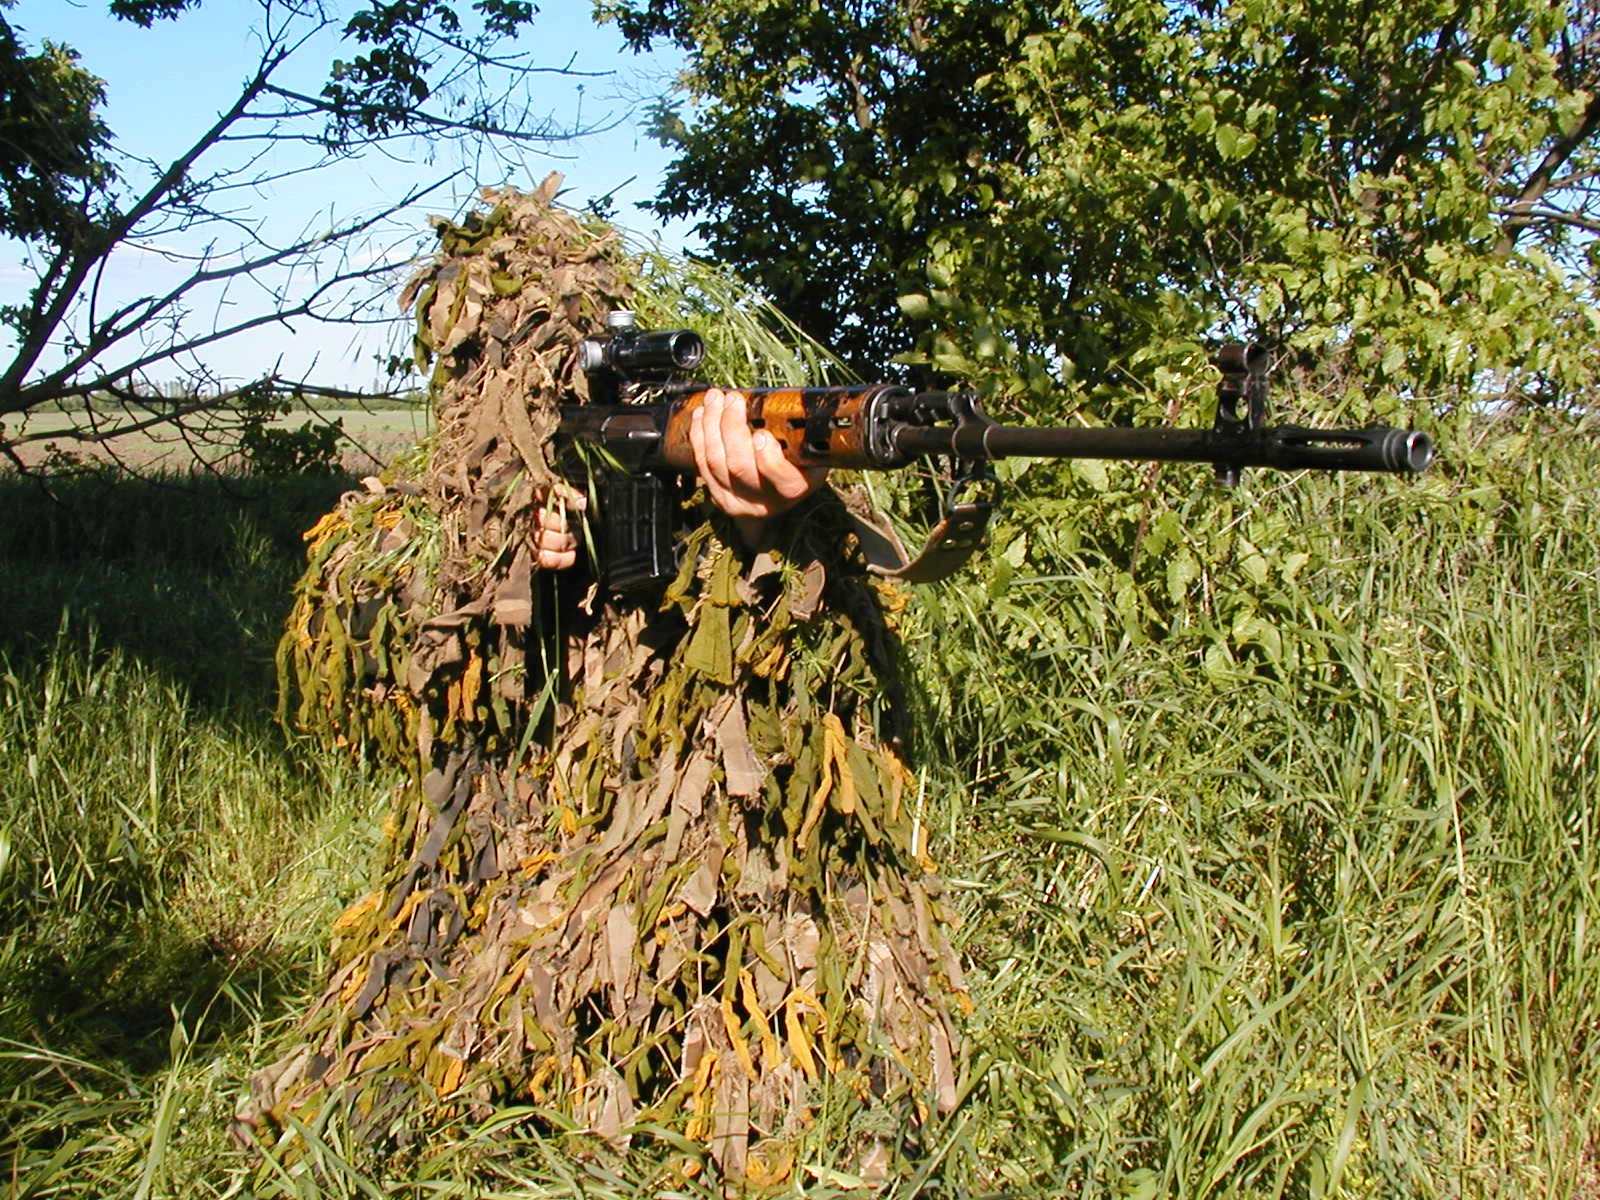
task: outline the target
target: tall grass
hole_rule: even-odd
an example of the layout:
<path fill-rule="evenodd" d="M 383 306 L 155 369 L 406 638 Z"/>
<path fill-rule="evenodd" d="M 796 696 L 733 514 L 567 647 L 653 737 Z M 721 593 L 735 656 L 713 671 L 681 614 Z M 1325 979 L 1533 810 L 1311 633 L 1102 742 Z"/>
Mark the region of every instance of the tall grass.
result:
<path fill-rule="evenodd" d="M 1074 509 L 1019 486 L 1012 526 L 979 576 L 923 595 L 902 617 L 930 715 L 927 807 L 959 909 L 975 998 L 968 1094 L 879 1190 L 897 1196 L 1595 1196 L 1600 1058 L 1596 816 L 1600 469 L 1585 437 L 1556 439 L 1538 468 L 1518 460 L 1514 432 L 1496 430 L 1472 466 L 1416 486 L 1313 479 L 1259 487 L 1219 524 L 1215 498 L 1161 493 L 1183 534 L 1132 567 L 1074 524 Z M 336 1107 L 303 1133 L 297 1159 L 245 1155 L 224 1134 L 234 1099 L 321 976 L 322 939 L 334 912 L 361 889 L 385 785 L 288 745 L 268 725 L 263 653 L 295 566 L 295 524 L 217 495 L 170 535 L 119 512 L 94 556 L 74 537 L 9 542 L 3 595 L 33 599 L 0 673 L 0 1163 L 7 1195 L 578 1196 L 712 1195 L 715 1189 L 678 1173 L 668 1134 L 643 1130 L 634 1156 L 606 1159 L 519 1109 L 448 1130 L 404 1159 L 376 1160 L 353 1142 Z M 789 1195 L 865 1194 L 820 1131 L 802 1150 Z"/>
<path fill-rule="evenodd" d="M 93 630 L 99 654 L 115 647 L 153 668 L 207 708 L 235 707 L 247 721 L 271 711 L 272 657 L 303 555 L 301 533 L 338 498 L 342 481 L 308 479 L 273 481 L 182 475 L 130 478 L 109 472 L 45 481 L 0 477 L 0 648 L 15 665 L 54 653 L 63 614 L 70 614 L 69 643 L 82 645 Z"/>
<path fill-rule="evenodd" d="M 1486 459 L 1471 487 L 1446 479 L 1381 499 L 1369 484 L 1305 480 L 1244 523 L 1287 530 L 1270 561 L 1310 545 L 1317 569 L 1262 572 L 1237 548 L 1164 628 L 1137 635 L 1109 620 L 1126 573 L 1085 556 L 1059 578 L 1018 577 L 995 596 L 957 595 L 925 646 L 925 668 L 968 683 L 941 691 L 948 740 L 981 769 L 949 811 L 956 843 L 987 845 L 985 857 L 958 867 L 974 916 L 968 943 L 981 972 L 990 1074 L 971 1168 L 1050 1195 L 1595 1195 L 1600 965 L 1588 933 L 1596 916 L 1596 750 L 1592 716 L 1600 699 L 1600 645 L 1593 636 L 1600 571 L 1591 441 L 1562 444 L 1544 469 Z"/>
<path fill-rule="evenodd" d="M 303 489 L 249 497 L 213 481 L 109 484 L 91 479 L 46 496 L 26 482 L 7 481 L 0 701 L 0 1103 L 0 1174 L 12 1195 L 189 1194 L 179 1182 L 214 1170 L 237 1087 L 260 1054 L 267 1028 L 295 1010 L 317 969 L 326 925 L 363 884 L 384 787 L 333 761 L 293 752 L 270 723 L 270 654 L 295 568 Z"/>

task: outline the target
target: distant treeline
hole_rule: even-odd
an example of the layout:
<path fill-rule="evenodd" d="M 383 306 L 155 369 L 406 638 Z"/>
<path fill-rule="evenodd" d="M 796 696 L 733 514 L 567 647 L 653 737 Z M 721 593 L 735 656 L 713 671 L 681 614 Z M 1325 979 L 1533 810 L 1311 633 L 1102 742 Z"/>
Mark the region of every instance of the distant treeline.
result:
<path fill-rule="evenodd" d="M 134 396 L 97 393 L 90 397 L 75 396 L 41 403 L 33 410 L 40 412 L 78 412 L 117 413 L 131 411 L 163 412 L 207 398 L 202 394 L 175 388 L 167 392 L 152 391 Z M 364 395 L 344 397 L 288 397 L 292 412 L 399 411 L 426 408 L 427 394 L 419 389 L 404 394 Z"/>

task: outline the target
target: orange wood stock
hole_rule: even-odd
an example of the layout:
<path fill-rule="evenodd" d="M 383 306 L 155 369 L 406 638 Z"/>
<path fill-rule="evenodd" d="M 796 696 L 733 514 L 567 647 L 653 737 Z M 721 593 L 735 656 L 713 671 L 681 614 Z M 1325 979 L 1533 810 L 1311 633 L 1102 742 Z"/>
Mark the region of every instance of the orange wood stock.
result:
<path fill-rule="evenodd" d="M 861 387 L 737 389 L 746 398 L 748 423 L 752 429 L 766 429 L 777 439 L 788 461 L 802 467 L 835 467 L 861 469 L 872 465 L 865 448 L 867 402 L 885 386 L 879 384 Z M 671 400 L 660 457 L 665 464 L 690 473 L 696 468 L 689 435 L 692 413 L 704 403 L 705 389 Z"/>

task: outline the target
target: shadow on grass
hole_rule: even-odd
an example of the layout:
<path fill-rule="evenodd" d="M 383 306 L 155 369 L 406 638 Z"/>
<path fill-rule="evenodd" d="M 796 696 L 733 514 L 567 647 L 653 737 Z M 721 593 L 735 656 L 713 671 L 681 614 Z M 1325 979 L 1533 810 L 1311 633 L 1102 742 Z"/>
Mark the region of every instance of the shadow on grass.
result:
<path fill-rule="evenodd" d="M 170 1066 L 173 1022 L 203 1029 L 202 1045 L 248 1027 L 261 1013 L 297 996 L 303 984 L 295 963 L 276 953 L 256 953 L 238 962 L 228 948 L 191 930 L 160 929 L 162 914 L 119 913 L 118 917 L 136 927 L 110 933 L 101 944 L 79 936 L 74 945 L 29 946 L 23 970 L 0 970 L 13 994 L 0 1021 L 0 1035 L 16 1043 L 70 1055 L 114 1076 L 135 1080 L 149 1077 Z M 15 1086 L 14 1071 L 0 1071 L 0 1078 Z"/>
<path fill-rule="evenodd" d="M 22 666 L 49 654 L 64 626 L 73 642 L 117 648 L 181 686 L 197 704 L 246 717 L 253 708 L 264 718 L 273 708 L 273 653 L 304 558 L 303 533 L 352 483 L 345 478 L 250 479 L 176 476 L 141 480 L 94 475 L 48 481 L 0 475 L 0 656 Z"/>
<path fill-rule="evenodd" d="M 98 475 L 50 482 L 0 475 L 0 661 L 13 745 L 0 748 L 0 775 L 14 784 L 1 806 L 0 853 L 0 896 L 13 920 L 0 934 L 0 1037 L 110 1066 L 117 1075 L 143 1075 L 164 1064 L 175 1013 L 192 1022 L 204 1010 L 212 1034 L 224 1033 L 302 982 L 269 937 L 234 918 L 251 897 L 251 881 L 211 865 L 217 857 L 244 856 L 237 840 L 251 832 L 215 814 L 246 813 L 241 793 L 252 788 L 261 821 L 303 822 L 342 790 L 319 761 L 302 761 L 272 724 L 275 648 L 304 559 L 303 531 L 332 506 L 348 479 L 109 478 Z M 205 861 L 213 897 L 194 897 L 196 861 Z M 15 1087 L 19 1064 L 8 1063 L 0 1079 Z M 51 722 L 81 732 L 50 734 Z"/>

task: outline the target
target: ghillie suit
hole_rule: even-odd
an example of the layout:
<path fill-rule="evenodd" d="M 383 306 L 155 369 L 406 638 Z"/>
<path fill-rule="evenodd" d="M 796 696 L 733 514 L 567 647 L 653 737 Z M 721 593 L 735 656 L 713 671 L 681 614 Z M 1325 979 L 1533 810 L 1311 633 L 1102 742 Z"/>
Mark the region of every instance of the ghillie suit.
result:
<path fill-rule="evenodd" d="M 613 307 L 659 304 L 615 235 L 553 206 L 550 182 L 537 195 L 489 194 L 490 211 L 440 228 L 440 257 L 413 282 L 421 360 L 431 363 L 439 431 L 425 467 L 350 495 L 316 527 L 281 656 L 298 726 L 413 764 L 387 826 L 382 883 L 336 922 L 333 981 L 304 1023 L 300 1048 L 253 1081 L 250 1119 L 262 1137 L 342 1094 L 368 1138 L 392 1144 L 419 1115 L 481 1117 L 503 1104 L 534 1104 L 560 1124 L 622 1143 L 642 1120 L 702 1144 L 727 1178 L 778 1181 L 825 1095 L 831 1111 L 898 1130 L 957 1100 L 958 1042 L 952 1011 L 967 1003 L 919 822 L 917 784 L 903 764 L 904 696 L 879 595 L 847 552 L 849 522 L 826 488 L 778 526 L 777 551 L 744 552 L 717 515 L 687 533 L 682 572 L 666 592 L 623 602 L 596 595 L 581 568 L 553 578 L 536 569 L 530 547 L 534 501 L 556 481 L 549 440 L 562 394 L 583 391 L 574 350 Z"/>

